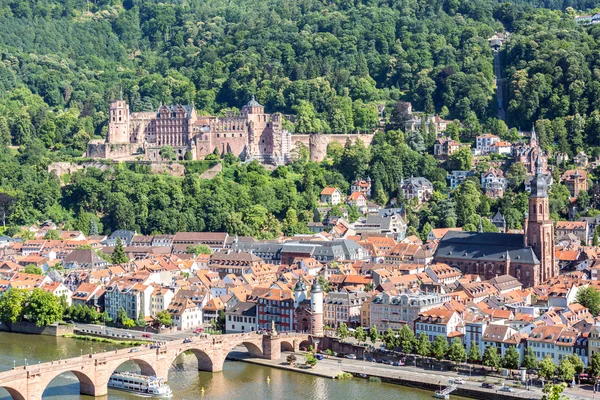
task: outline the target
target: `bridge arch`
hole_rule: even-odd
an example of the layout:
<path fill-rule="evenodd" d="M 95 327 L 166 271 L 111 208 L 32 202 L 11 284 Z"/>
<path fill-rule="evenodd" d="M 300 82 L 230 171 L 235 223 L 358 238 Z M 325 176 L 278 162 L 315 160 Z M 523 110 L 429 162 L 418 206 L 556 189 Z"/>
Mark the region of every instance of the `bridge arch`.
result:
<path fill-rule="evenodd" d="M 204 350 L 198 347 L 191 347 L 183 349 L 174 352 L 170 360 L 166 363 L 167 368 L 169 368 L 174 364 L 178 357 L 188 352 L 193 354 L 196 358 L 198 363 L 198 371 L 206 371 L 213 372 L 214 370 L 213 360 L 209 354 Z"/>
<path fill-rule="evenodd" d="M 295 351 L 294 347 L 294 343 L 286 340 L 282 340 L 280 341 L 281 347 L 281 352 L 291 352 Z"/>
<path fill-rule="evenodd" d="M 113 373 L 120 367 L 129 362 L 133 362 L 140 370 L 140 374 L 148 376 L 158 376 L 157 371 L 154 365 L 147 361 L 141 358 L 136 358 L 132 357 L 132 358 L 125 360 L 119 360 L 119 362 L 113 364 L 108 368 L 109 376 Z"/>
<path fill-rule="evenodd" d="M 44 375 L 43 380 L 39 384 L 42 391 L 42 398 L 44 392 L 48 389 L 51 383 L 57 378 L 61 376 L 70 374 L 75 376 L 79 382 L 80 389 L 80 393 L 92 396 L 97 396 L 96 388 L 96 384 L 93 378 L 87 374 L 75 368 L 69 369 L 58 369 L 58 367 L 56 372 Z"/>
<path fill-rule="evenodd" d="M 25 400 L 25 396 L 22 394 L 16 389 L 9 386 L 0 386 L 0 389 L 2 389 L 8 393 L 12 398 L 14 400 Z M 3 391 L 1 390 L 0 391 L 0 397 L 3 393 Z"/>

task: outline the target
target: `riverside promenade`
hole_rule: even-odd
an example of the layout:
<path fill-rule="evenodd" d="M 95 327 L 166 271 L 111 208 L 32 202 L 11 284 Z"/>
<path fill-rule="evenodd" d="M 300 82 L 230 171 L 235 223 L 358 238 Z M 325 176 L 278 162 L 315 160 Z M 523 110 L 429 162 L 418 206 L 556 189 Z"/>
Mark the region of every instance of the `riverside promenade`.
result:
<path fill-rule="evenodd" d="M 450 394 L 469 398 L 490 400 L 494 399 L 503 400 L 539 400 L 544 396 L 540 387 L 532 387 L 528 390 L 521 388 L 513 388 L 514 392 L 504 392 L 499 390 L 502 385 L 496 383 L 500 379 L 488 376 L 487 382 L 494 384 L 495 389 L 488 389 L 481 387 L 481 376 L 475 376 L 470 380 L 468 375 L 458 374 L 453 371 L 428 370 L 411 366 L 405 366 L 397 367 L 358 360 L 351 360 L 332 357 L 321 360 L 314 368 L 306 368 L 290 366 L 285 362 L 288 353 L 282 354 L 282 358 L 275 360 L 269 360 L 251 357 L 241 351 L 231 353 L 229 358 L 250 363 L 328 378 L 335 379 L 341 371 L 350 373 L 358 379 L 360 374 L 378 378 L 383 382 L 434 391 L 439 390 L 440 384 L 443 388 L 449 386 L 451 378 L 464 378 L 465 384 L 457 386 L 457 390 Z M 572 400 L 594 400 L 595 396 L 591 388 L 584 387 L 582 388 L 565 388 L 563 395 Z M 295 353 L 297 357 L 297 364 L 304 364 L 303 353 Z M 506 385 L 510 385 L 513 381 L 506 380 Z"/>

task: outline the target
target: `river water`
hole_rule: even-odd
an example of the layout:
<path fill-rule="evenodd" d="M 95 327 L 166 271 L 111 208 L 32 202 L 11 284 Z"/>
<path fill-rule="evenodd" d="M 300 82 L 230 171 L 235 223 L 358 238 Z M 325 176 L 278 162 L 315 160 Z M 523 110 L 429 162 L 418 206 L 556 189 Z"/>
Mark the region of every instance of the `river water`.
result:
<path fill-rule="evenodd" d="M 384 400 L 418 400 L 433 399 L 432 392 L 411 389 L 389 384 L 371 382 L 361 379 L 355 379 L 340 381 L 240 362 L 226 361 L 222 373 L 197 372 L 197 361 L 193 354 L 184 354 L 177 359 L 169 373 L 169 384 L 174 393 L 173 400 L 219 400 L 242 399 L 261 400 L 265 399 L 288 400 L 322 399 L 335 400 L 373 399 Z M 25 335 L 0 332 L 0 370 L 4 371 L 13 367 L 13 363 L 17 365 L 31 364 L 64 358 L 74 357 L 85 353 L 113 350 L 119 346 L 57 337 Z M 75 376 L 67 373 L 61 375 L 54 379 L 44 393 L 44 399 L 63 400 L 90 400 L 94 397 L 79 395 L 79 382 Z M 113 390 L 109 390 L 108 400 L 139 400 L 143 398 Z M 10 400 L 11 396 L 5 390 L 0 388 L 0 400 Z M 135 371 L 136 366 L 124 364 L 120 369 Z M 200 394 L 203 387 L 205 390 L 204 395 Z M 459 399 L 456 395 L 451 399 Z"/>

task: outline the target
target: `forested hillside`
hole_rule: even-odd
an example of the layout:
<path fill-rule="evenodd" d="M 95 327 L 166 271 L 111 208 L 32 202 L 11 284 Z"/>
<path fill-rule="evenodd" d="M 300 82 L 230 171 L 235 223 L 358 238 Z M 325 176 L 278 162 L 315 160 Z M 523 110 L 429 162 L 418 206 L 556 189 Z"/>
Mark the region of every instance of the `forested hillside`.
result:
<path fill-rule="evenodd" d="M 16 198 L 4 205 L 8 212 L 7 224 L 14 226 L 51 218 L 86 231 L 90 218 L 101 218 L 105 229 L 129 228 L 147 233 L 207 229 L 271 236 L 280 230 L 292 232 L 311 220 L 319 189 L 326 184 L 347 187 L 351 179 L 368 173 L 374 180 L 376 200 L 384 203 L 397 195 L 397 180 L 418 173 L 435 183 L 438 195 L 425 214 L 411 217 L 415 229 L 424 223 L 437 226 L 469 223 L 468 215 L 446 198 L 445 173 L 424 150 L 432 146 L 431 138 L 416 140 L 395 131 L 377 135 L 371 150 L 358 147 L 332 149 L 329 161 L 320 165 L 303 162 L 270 173 L 255 166 L 235 166 L 231 159 L 224 175 L 209 183 L 191 175 L 182 179 L 147 175 L 122 169 L 112 172 L 89 171 L 70 177 L 63 188 L 45 169 L 50 162 L 81 156 L 89 138 L 105 137 L 107 103 L 122 94 L 135 111 L 154 110 L 162 103 L 193 103 L 202 113 L 215 113 L 245 104 L 253 93 L 269 112 L 300 113 L 311 117 L 286 126 L 299 132 L 341 133 L 372 130 L 377 122 L 377 105 L 385 105 L 389 117 L 396 101 L 411 101 L 414 109 L 463 121 L 458 137 L 468 141 L 483 130 L 507 130 L 494 118 L 496 110 L 492 52 L 486 39 L 496 31 L 511 30 L 515 35 L 502 55 L 507 65 L 509 126 L 527 128 L 536 121 L 545 147 L 560 146 L 572 152 L 587 142 L 600 146 L 599 86 L 596 75 L 600 45 L 596 39 L 600 27 L 577 27 L 572 19 L 576 10 L 594 7 L 593 1 L 519 0 L 515 4 L 486 0 L 336 0 L 182 0 L 172 1 L 130 0 L 0 0 L 0 190 Z M 514 202 L 508 199 L 502 206 L 509 215 Z M 251 206 L 254 214 L 242 215 Z M 511 226 L 521 223 L 514 216 Z M 484 212 L 491 205 L 484 200 Z"/>

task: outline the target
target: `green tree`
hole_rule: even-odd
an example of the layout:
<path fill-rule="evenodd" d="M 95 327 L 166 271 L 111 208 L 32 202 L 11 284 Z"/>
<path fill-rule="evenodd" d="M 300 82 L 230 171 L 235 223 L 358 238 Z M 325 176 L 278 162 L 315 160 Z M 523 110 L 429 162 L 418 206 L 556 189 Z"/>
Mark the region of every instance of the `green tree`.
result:
<path fill-rule="evenodd" d="M 569 360 L 573 366 L 575 370 L 575 373 L 579 374 L 583 372 L 585 367 L 584 363 L 583 362 L 579 357 L 577 354 L 573 354 L 573 355 L 569 357 Z"/>
<path fill-rule="evenodd" d="M 349 333 L 347 325 L 345 323 L 341 323 L 336 330 L 336 333 L 339 338 L 343 340 L 347 338 L 349 335 Z"/>
<path fill-rule="evenodd" d="M 121 306 L 118 311 L 117 313 L 117 317 L 116 321 L 118 324 L 122 324 L 124 320 L 128 318 L 128 316 L 124 308 Z"/>
<path fill-rule="evenodd" d="M 60 303 L 60 299 L 52 294 L 41 289 L 35 288 L 29 296 L 24 312 L 26 318 L 32 322 L 35 322 L 37 327 L 47 326 L 61 320 L 64 311 Z"/>
<path fill-rule="evenodd" d="M 45 234 L 44 239 L 47 240 L 59 240 L 61 239 L 59 234 L 57 230 L 50 230 Z"/>
<path fill-rule="evenodd" d="M 356 339 L 359 343 L 365 341 L 367 336 L 362 326 L 358 326 L 355 331 L 355 335 L 354 335 Z"/>
<path fill-rule="evenodd" d="M 452 342 L 448 351 L 448 358 L 455 363 L 459 363 L 464 362 L 467 358 L 467 354 L 463 344 L 461 340 L 455 337 Z"/>
<path fill-rule="evenodd" d="M 165 145 L 160 148 L 159 153 L 160 157 L 165 160 L 171 161 L 176 159 L 176 155 L 175 151 L 172 146 L 167 145 Z"/>
<path fill-rule="evenodd" d="M 378 339 L 379 335 L 377 329 L 375 325 L 374 325 L 370 328 L 369 333 L 369 338 L 372 343 L 375 344 Z"/>
<path fill-rule="evenodd" d="M 449 347 L 448 342 L 445 337 L 446 336 L 440 335 L 438 335 L 434 340 L 432 348 L 432 353 L 437 360 L 441 360 L 445 357 L 447 352 L 448 352 Z"/>
<path fill-rule="evenodd" d="M 543 394 L 542 400 L 568 400 L 567 396 L 562 395 L 565 386 L 562 382 L 558 384 L 548 384 L 544 386 L 543 390 L 544 396 Z"/>
<path fill-rule="evenodd" d="M 118 237 L 116 243 L 115 248 L 112 255 L 112 263 L 115 264 L 123 264 L 129 262 L 129 258 L 126 256 L 122 242 L 120 237 Z"/>
<path fill-rule="evenodd" d="M 476 341 L 472 341 L 470 345 L 469 351 L 468 354 L 468 361 L 472 363 L 477 363 L 482 360 L 481 359 L 481 353 L 478 345 Z"/>
<path fill-rule="evenodd" d="M 483 365 L 497 370 L 500 368 L 501 362 L 500 357 L 495 346 L 488 346 L 485 351 L 483 355 Z"/>
<path fill-rule="evenodd" d="M 594 352 L 590 358 L 589 362 L 588 363 L 588 371 L 592 376 L 596 377 L 600 376 L 600 352 Z"/>
<path fill-rule="evenodd" d="M 450 155 L 449 160 L 453 168 L 459 170 L 463 170 L 470 171 L 472 168 L 472 153 L 469 147 L 464 146 L 459 148 L 460 149 Z"/>
<path fill-rule="evenodd" d="M 43 275 L 43 273 L 42 269 L 34 264 L 29 264 L 25 267 L 24 271 L 25 273 L 30 274 L 39 275 Z"/>
<path fill-rule="evenodd" d="M 547 380 L 549 380 L 553 378 L 557 367 L 556 366 L 553 361 L 548 354 L 543 360 L 539 362 L 538 367 L 538 375 L 543 378 Z"/>
<path fill-rule="evenodd" d="M 507 350 L 503 358 L 502 359 L 502 365 L 504 368 L 511 369 L 515 369 L 519 368 L 520 360 L 520 356 L 515 346 L 510 346 Z"/>
<path fill-rule="evenodd" d="M 427 335 L 423 332 L 421 332 L 416 342 L 415 350 L 416 354 L 417 354 L 423 358 L 424 357 L 428 357 L 431 353 L 431 344 L 428 339 Z"/>
<path fill-rule="evenodd" d="M 29 295 L 29 293 L 22 289 L 9 288 L 0 299 L 0 321 L 7 323 L 14 323 L 22 320 L 23 318 L 24 308 Z"/>
<path fill-rule="evenodd" d="M 526 352 L 524 356 L 522 366 L 527 369 L 536 369 L 538 365 L 537 359 L 533 349 L 532 347 L 528 347 Z"/>
<path fill-rule="evenodd" d="M 398 335 L 398 341 L 401 348 L 404 353 L 409 354 L 413 352 L 415 345 L 415 335 L 413 330 L 408 327 L 408 325 L 403 325 L 401 329 L 399 330 Z"/>
<path fill-rule="evenodd" d="M 571 362 L 569 357 L 563 357 L 556 371 L 559 379 L 563 381 L 570 382 L 573 380 L 575 373 L 575 368 Z"/>
<path fill-rule="evenodd" d="M 512 187 L 516 188 L 521 186 L 524 182 L 527 177 L 527 170 L 524 164 L 520 162 L 516 162 L 511 165 L 508 170 L 506 175 Z"/>
<path fill-rule="evenodd" d="M 383 336 L 383 340 L 387 349 L 390 350 L 394 350 L 396 347 L 396 343 L 397 343 L 396 339 L 396 335 L 392 329 L 388 327 L 388 329 Z"/>
<path fill-rule="evenodd" d="M 579 289 L 576 296 L 576 302 L 589 309 L 590 313 L 596 317 L 600 312 L 600 294 L 592 285 L 587 287 Z"/>
<path fill-rule="evenodd" d="M 212 250 L 209 246 L 202 244 L 198 245 L 188 245 L 186 248 L 186 253 L 189 254 L 199 255 L 202 254 L 212 254 Z"/>

